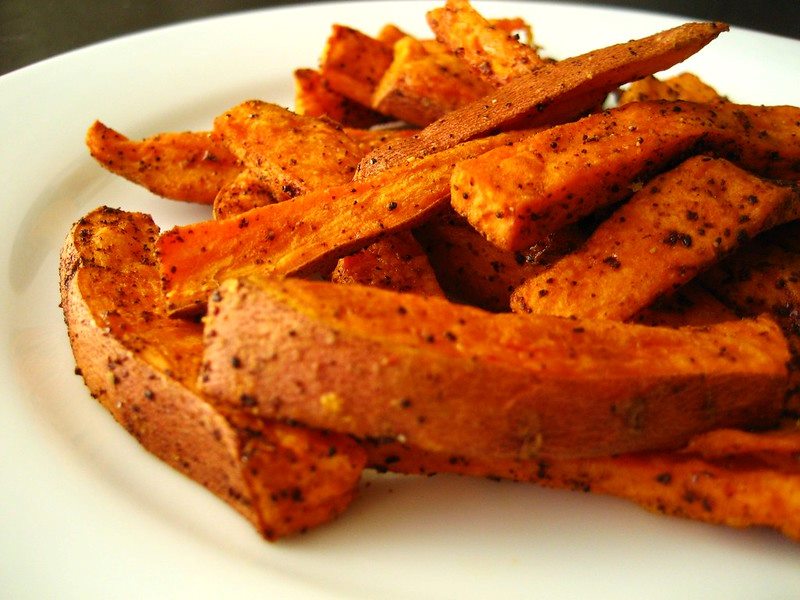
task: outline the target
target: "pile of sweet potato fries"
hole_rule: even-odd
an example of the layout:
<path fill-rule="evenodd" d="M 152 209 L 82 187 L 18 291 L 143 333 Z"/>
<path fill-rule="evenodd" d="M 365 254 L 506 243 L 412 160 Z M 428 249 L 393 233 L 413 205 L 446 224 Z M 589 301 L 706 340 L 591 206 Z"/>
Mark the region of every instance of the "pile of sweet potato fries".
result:
<path fill-rule="evenodd" d="M 342 512 L 356 494 L 364 468 L 412 474 L 450 473 L 506 479 L 621 496 L 654 511 L 733 526 L 768 526 L 800 540 L 800 330 L 799 324 L 800 107 L 737 105 L 690 73 L 661 79 L 654 75 L 691 57 L 728 28 L 722 23 L 693 23 L 559 61 L 541 53 L 529 24 L 518 18 L 487 20 L 465 0 L 451 0 L 426 15 L 433 35 L 416 39 L 389 23 L 375 36 L 334 24 L 317 69 L 297 69 L 294 110 L 252 99 L 221 112 L 209 131 L 160 134 L 134 142 L 98 121 L 87 131 L 88 150 L 103 167 L 166 198 L 211 205 L 209 220 L 160 232 L 149 216 L 101 206 L 76 223 L 65 244 L 60 265 L 62 304 L 77 364 L 91 392 L 144 447 L 226 500 L 271 541 L 325 522 Z"/>

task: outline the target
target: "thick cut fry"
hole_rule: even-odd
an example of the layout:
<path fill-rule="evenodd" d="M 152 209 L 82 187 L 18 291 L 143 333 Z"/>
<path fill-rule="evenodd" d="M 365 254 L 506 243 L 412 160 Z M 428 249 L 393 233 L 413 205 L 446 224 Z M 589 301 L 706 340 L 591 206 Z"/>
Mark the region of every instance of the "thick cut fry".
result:
<path fill-rule="evenodd" d="M 715 103 L 725 99 L 717 91 L 692 73 L 684 73 L 662 80 L 651 75 L 633 83 L 626 89 L 622 91 L 618 100 L 618 106 L 633 102 L 664 100 L 674 101 L 681 100 L 702 103 Z"/>
<path fill-rule="evenodd" d="M 510 296 L 514 289 L 534 275 L 542 271 L 555 260 L 572 251 L 582 243 L 588 235 L 578 225 L 559 232 L 546 241 L 523 252 L 509 252 L 499 249 L 487 241 L 465 221 L 452 211 L 446 211 L 426 223 L 415 231 L 415 235 L 423 245 L 439 281 L 450 299 L 495 312 L 506 312 L 510 310 Z"/>
<path fill-rule="evenodd" d="M 526 75 L 545 63 L 534 48 L 520 42 L 517 37 L 494 25 L 475 10 L 467 0 L 447 0 L 444 7 L 431 10 L 427 14 L 427 21 L 439 41 L 444 43 L 454 53 L 472 67 L 477 74 L 495 86 L 501 86 L 521 75 Z"/>
<path fill-rule="evenodd" d="M 429 53 L 420 41 L 406 36 L 394 44 L 394 60 L 383 76 L 373 95 L 372 106 L 381 113 L 388 114 L 414 125 L 425 126 L 447 113 L 489 93 L 491 87 L 473 74 L 456 56 L 443 53 Z"/>
<path fill-rule="evenodd" d="M 439 151 L 499 129 L 518 127 L 522 121 L 528 127 L 553 124 L 571 120 L 593 108 L 610 92 L 620 85 L 660 71 L 684 60 L 699 50 L 728 28 L 720 23 L 690 23 L 646 38 L 609 47 L 541 67 L 531 74 L 519 77 L 486 97 L 445 115 L 408 140 L 387 145 L 364 158 L 359 166 L 358 178 L 366 178 L 384 169 Z"/>
<path fill-rule="evenodd" d="M 209 393 L 234 406 L 249 404 L 258 415 L 295 421 L 364 438 L 392 438 L 431 451 L 500 458 L 571 457 L 681 447 L 692 435 L 723 426 L 761 426 L 776 423 L 786 382 L 787 347 L 777 326 L 769 319 L 738 321 L 703 328 L 677 330 L 616 323 L 488 313 L 438 298 L 295 279 L 257 281 L 229 280 L 213 295 L 206 318 L 203 387 Z"/>
<path fill-rule="evenodd" d="M 392 47 L 355 29 L 335 24 L 327 41 L 320 63 L 320 73 L 328 83 L 330 89 L 367 107 L 371 106 L 372 96 L 382 76 L 392 63 L 393 57 Z"/>
<path fill-rule="evenodd" d="M 477 160 L 464 161 L 455 170 L 452 180 L 452 205 L 495 245 L 510 250 L 524 248 L 549 234 L 597 209 L 626 198 L 649 178 L 689 155 L 710 150 L 766 177 L 789 179 L 800 179 L 800 107 L 758 107 L 722 103 L 715 106 L 677 101 L 633 103 L 544 131 L 508 148 L 493 151 Z"/>
<path fill-rule="evenodd" d="M 546 487 L 610 495 L 628 499 L 653 512 L 735 527 L 767 526 L 800 541 L 800 470 L 796 459 L 798 434 L 796 429 L 785 432 L 750 433 L 728 430 L 714 431 L 694 438 L 687 448 L 679 452 L 630 454 L 622 456 L 559 460 L 505 461 L 426 452 L 402 444 L 373 442 L 363 444 L 369 453 L 369 463 L 380 470 L 411 474 L 453 473 L 537 483 Z M 745 441 L 739 449 L 726 449 L 724 444 L 741 442 Z"/>
<path fill-rule="evenodd" d="M 327 117 L 347 127 L 367 128 L 387 121 L 387 117 L 332 90 L 327 82 L 319 71 L 311 69 L 298 69 L 294 71 L 295 91 L 295 100 L 294 111 L 299 115 L 318 117 Z"/>
<path fill-rule="evenodd" d="M 511 302 L 513 311 L 571 317 L 627 320 L 658 298 L 679 288 L 716 261 L 762 231 L 800 217 L 800 185 L 780 184 L 758 178 L 724 160 L 701 156 L 692 158 L 650 182 L 604 222 L 578 251 L 562 259 L 545 272 L 534 276 L 514 291 Z"/>
<path fill-rule="evenodd" d="M 89 129 L 86 136 L 86 143 L 92 156 L 106 169 L 165 198 L 204 204 L 211 204 L 221 188 L 235 179 L 242 170 L 240 162 L 223 146 L 215 142 L 208 132 L 163 133 L 140 141 L 130 140 L 97 120 Z"/>
<path fill-rule="evenodd" d="M 503 134 L 495 137 L 473 141 L 405 167 L 386 172 L 370 180 L 330 188 L 252 210 L 237 217 L 174 228 L 160 236 L 157 243 L 168 310 L 172 313 L 203 311 L 209 294 L 226 278 L 258 273 L 280 277 L 300 273 L 311 273 L 334 266 L 328 264 L 367 245 L 378 238 L 391 232 L 416 226 L 434 212 L 446 206 L 449 196 L 449 178 L 456 162 L 518 139 L 522 134 Z"/>
<path fill-rule="evenodd" d="M 377 241 L 358 252 L 339 260 L 332 274 L 331 280 L 336 283 L 365 285 L 402 292 L 416 293 L 428 296 L 444 296 L 425 252 L 409 231 L 402 231 Z"/>
<path fill-rule="evenodd" d="M 702 275 L 699 281 L 726 304 L 744 316 L 769 312 L 781 326 L 788 341 L 792 357 L 789 367 L 790 382 L 786 400 L 786 412 L 796 417 L 800 416 L 800 327 L 798 323 L 798 310 L 800 306 L 800 253 L 785 248 L 775 243 L 775 239 L 791 239 L 796 237 L 800 227 L 800 223 L 795 222 L 781 228 L 780 235 L 769 235 L 753 240 L 739 251 Z"/>
<path fill-rule="evenodd" d="M 284 200 L 314 190 L 350 181 L 361 156 L 361 151 L 357 143 L 347 136 L 339 125 L 329 120 L 300 116 L 276 105 L 252 99 L 234 107 L 216 118 L 214 124 L 214 135 L 222 143 L 248 167 L 257 170 L 262 177 L 273 182 L 272 192 L 277 200 Z"/>
<path fill-rule="evenodd" d="M 60 269 L 62 305 L 78 369 L 90 390 L 115 419 L 149 451 L 210 490 L 247 518 L 266 538 L 273 540 L 328 521 L 346 508 L 355 493 L 366 456 L 349 438 L 261 421 L 244 411 L 223 410 L 196 388 L 202 352 L 201 327 L 199 323 L 169 319 L 163 309 L 158 272 L 151 246 L 159 230 L 147 215 L 100 208 L 78 221 L 63 247 Z"/>

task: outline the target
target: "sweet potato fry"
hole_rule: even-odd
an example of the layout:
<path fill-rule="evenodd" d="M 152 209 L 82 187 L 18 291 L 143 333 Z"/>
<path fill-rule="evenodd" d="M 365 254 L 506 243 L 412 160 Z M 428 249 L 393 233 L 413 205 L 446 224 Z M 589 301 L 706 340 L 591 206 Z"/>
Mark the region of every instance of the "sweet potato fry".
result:
<path fill-rule="evenodd" d="M 243 411 L 222 409 L 197 389 L 202 347 L 201 326 L 195 322 L 169 319 L 164 311 L 152 242 L 159 230 L 147 215 L 100 208 L 78 221 L 64 245 L 60 266 L 62 305 L 78 369 L 93 395 L 147 450 L 213 492 L 247 518 L 267 539 L 274 540 L 328 521 L 340 513 L 354 497 L 365 460 L 364 452 L 348 438 L 260 420 Z"/>
<path fill-rule="evenodd" d="M 245 167 L 236 179 L 222 188 L 214 199 L 213 208 L 213 215 L 215 219 L 229 218 L 256 207 L 268 205 L 280 201 L 274 194 L 274 181 L 258 169 Z"/>
<path fill-rule="evenodd" d="M 729 430 L 718 430 L 694 438 L 687 448 L 678 452 L 631 454 L 613 457 L 549 460 L 493 460 L 421 451 L 406 444 L 373 442 L 361 442 L 368 452 L 370 465 L 384 471 L 412 474 L 450 473 L 536 483 L 548 487 L 610 495 L 630 500 L 653 512 L 735 527 L 767 526 L 800 541 L 800 472 L 796 458 L 798 434 L 795 430 L 757 433 Z M 737 448 L 725 444 L 738 444 Z"/>
<path fill-rule="evenodd" d="M 490 83 L 497 87 L 504 85 L 518 76 L 528 74 L 546 62 L 540 57 L 535 48 L 520 42 L 517 37 L 494 25 L 471 6 L 468 0 L 447 0 L 444 7 L 431 10 L 427 14 L 427 21 L 439 41 L 443 43 L 457 56 L 471 66 L 474 72 Z"/>
<path fill-rule="evenodd" d="M 496 150 L 477 160 L 463 161 L 453 173 L 452 202 L 454 208 L 496 245 L 511 250 L 523 248 L 600 207 L 625 199 L 648 179 L 689 155 L 708 150 L 733 160 L 739 165 L 769 178 L 800 179 L 800 108 L 744 106 L 726 102 L 715 106 L 677 101 L 633 103 L 544 131 L 508 148 Z"/>
<path fill-rule="evenodd" d="M 211 205 L 220 189 L 235 179 L 242 169 L 241 164 L 225 147 L 215 142 L 208 132 L 163 133 L 140 141 L 131 140 L 96 120 L 87 132 L 86 141 L 90 153 L 104 168 L 165 198 Z"/>
<path fill-rule="evenodd" d="M 272 194 L 280 201 L 314 190 L 350 181 L 361 156 L 361 151 L 357 143 L 347 136 L 339 125 L 332 121 L 297 115 L 276 105 L 260 101 L 252 100 L 235 106 L 216 118 L 214 122 L 214 136 L 248 167 L 257 170 L 262 177 L 272 181 Z"/>
<path fill-rule="evenodd" d="M 299 115 L 318 117 L 327 117 L 347 127 L 366 128 L 388 121 L 387 117 L 332 90 L 327 82 L 319 71 L 311 69 L 298 69 L 294 71 L 295 91 L 295 100 L 294 111 Z"/>
<path fill-rule="evenodd" d="M 374 91 L 384 73 L 392 63 L 393 57 L 392 47 L 355 29 L 339 25 L 334 25 L 320 61 L 320 73 L 328 83 L 330 89 L 367 107 L 371 106 L 371 102 Z"/>
<path fill-rule="evenodd" d="M 800 253 L 785 248 L 775 243 L 775 239 L 793 239 L 798 233 L 798 222 L 781 227 L 780 235 L 766 235 L 751 241 L 742 249 L 700 276 L 701 283 L 727 305 L 744 316 L 768 312 L 780 324 L 787 339 L 792 356 L 789 366 L 790 383 L 786 399 L 786 413 L 800 417 L 800 329 L 798 325 L 798 308 L 800 304 Z"/>
<path fill-rule="evenodd" d="M 620 85 L 673 66 L 695 53 L 728 28 L 719 23 L 690 23 L 641 39 L 609 47 L 541 67 L 531 74 L 519 77 L 485 97 L 447 114 L 425 128 L 419 134 L 400 143 L 393 143 L 375 151 L 361 161 L 357 178 L 366 178 L 386 168 L 439 151 L 499 129 L 518 127 L 524 122 L 526 127 L 549 125 L 571 120 L 593 108 L 610 92 Z"/>
<path fill-rule="evenodd" d="M 697 274 L 762 231 L 800 217 L 800 185 L 775 183 L 754 176 L 724 160 L 700 156 L 689 159 L 674 169 L 654 179 L 605 221 L 579 250 L 562 259 L 545 272 L 532 277 L 514 291 L 511 302 L 512 310 L 570 317 L 627 320 L 661 296 L 680 288 Z"/>
<path fill-rule="evenodd" d="M 510 296 L 513 290 L 537 273 L 541 272 L 555 260 L 572 251 L 589 235 L 577 225 L 558 232 L 544 242 L 522 252 L 510 252 L 499 249 L 487 241 L 462 218 L 450 210 L 436 216 L 415 230 L 415 235 L 423 245 L 439 281 L 450 299 L 495 312 L 506 312 L 510 310 Z"/>
<path fill-rule="evenodd" d="M 390 438 L 431 451 L 500 458 L 572 457 L 680 447 L 694 434 L 723 426 L 762 426 L 776 423 L 785 386 L 788 353 L 779 328 L 769 319 L 737 321 L 702 328 L 677 330 L 639 326 L 607 321 L 586 321 L 490 313 L 440 299 L 358 286 L 349 287 L 290 278 L 284 280 L 226 281 L 211 299 L 206 319 L 203 390 L 234 406 L 245 403 L 261 416 L 286 419 L 363 438 Z"/>
<path fill-rule="evenodd" d="M 177 227 L 161 235 L 157 243 L 168 310 L 172 313 L 204 311 L 207 297 L 224 279 L 254 273 L 277 276 L 312 272 L 328 268 L 328 264 L 367 245 L 378 238 L 397 230 L 411 228 L 419 224 L 432 213 L 446 206 L 449 196 L 449 179 L 455 162 L 518 139 L 525 134 L 503 134 L 473 141 L 363 182 L 351 183 L 303 195 L 293 199 L 255 209 L 233 218 Z"/>
<path fill-rule="evenodd" d="M 444 296 L 425 252 L 409 231 L 402 231 L 377 241 L 358 252 L 339 260 L 330 278 L 334 283 L 363 285 L 403 292 L 417 293 L 428 296 Z"/>
<path fill-rule="evenodd" d="M 635 102 L 659 100 L 667 100 L 671 101 L 680 100 L 702 103 L 714 103 L 726 99 L 713 88 L 704 82 L 693 73 L 684 73 L 662 80 L 651 75 L 633 83 L 621 93 L 617 104 L 621 106 L 630 102 Z"/>
<path fill-rule="evenodd" d="M 394 44 L 394 60 L 384 74 L 373 95 L 372 106 L 381 113 L 392 115 L 408 123 L 419 126 L 425 126 L 447 113 L 487 94 L 492 88 L 481 80 L 454 55 L 442 53 L 429 53 L 420 41 L 406 36 Z"/>

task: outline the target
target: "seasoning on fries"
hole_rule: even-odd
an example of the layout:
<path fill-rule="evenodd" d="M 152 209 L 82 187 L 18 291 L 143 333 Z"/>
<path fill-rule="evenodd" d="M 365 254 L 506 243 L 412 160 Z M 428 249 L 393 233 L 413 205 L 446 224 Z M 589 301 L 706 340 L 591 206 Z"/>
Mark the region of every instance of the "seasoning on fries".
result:
<path fill-rule="evenodd" d="M 76 363 L 91 393 L 144 447 L 230 504 L 271 541 L 326 523 L 343 512 L 355 496 L 363 469 L 413 474 L 447 473 L 504 479 L 621 496 L 654 511 L 737 527 L 768 526 L 800 541 L 800 380 L 800 343 L 798 339 L 800 107 L 738 105 L 691 72 L 668 78 L 658 72 L 684 61 L 728 29 L 722 23 L 694 23 L 558 61 L 534 44 L 535 25 L 514 17 L 487 18 L 464 0 L 448 0 L 427 15 L 431 37 L 414 37 L 390 22 L 373 36 L 338 23 L 325 41 L 319 68 L 295 68 L 295 110 L 252 99 L 221 110 L 207 131 L 158 134 L 135 141 L 97 121 L 86 134 L 89 151 L 104 168 L 166 198 L 209 205 L 208 220 L 160 232 L 149 216 L 101 206 L 76 223 L 63 246 L 60 271 L 62 305 Z"/>

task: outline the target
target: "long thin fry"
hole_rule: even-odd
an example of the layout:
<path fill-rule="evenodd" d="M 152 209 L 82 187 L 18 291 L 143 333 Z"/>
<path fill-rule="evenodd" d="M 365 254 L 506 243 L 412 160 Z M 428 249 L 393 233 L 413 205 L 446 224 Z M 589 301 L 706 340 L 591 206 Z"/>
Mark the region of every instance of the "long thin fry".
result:
<path fill-rule="evenodd" d="M 359 167 L 358 178 L 366 178 L 381 170 L 449 148 L 457 144 L 521 122 L 530 127 L 568 121 L 595 107 L 606 95 L 623 83 L 633 81 L 675 65 L 698 51 L 728 28 L 722 23 L 688 23 L 679 27 L 638 40 L 612 46 L 545 66 L 528 75 L 519 77 L 486 97 L 445 115 L 408 140 L 387 145 L 364 158 Z"/>

